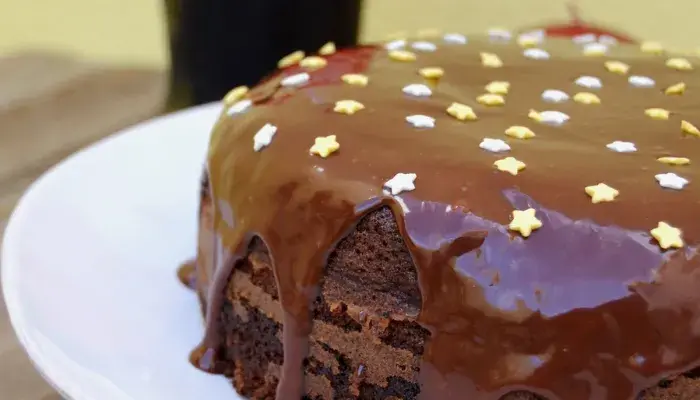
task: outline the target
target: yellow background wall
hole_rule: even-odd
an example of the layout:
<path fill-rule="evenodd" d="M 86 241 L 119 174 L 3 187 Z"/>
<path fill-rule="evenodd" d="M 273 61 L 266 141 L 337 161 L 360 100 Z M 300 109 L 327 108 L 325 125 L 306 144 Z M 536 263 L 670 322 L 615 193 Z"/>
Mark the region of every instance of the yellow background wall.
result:
<path fill-rule="evenodd" d="M 166 35 L 163 20 L 162 0 L 0 0 L 0 54 L 31 48 L 71 51 L 91 59 L 120 63 L 165 66 L 167 61 Z M 514 28 L 568 20 L 564 0 L 366 0 L 363 40 L 382 39 L 389 33 L 402 30 L 413 31 L 424 28 L 441 28 L 469 33 L 482 32 L 493 26 L 510 27 Z M 700 11 L 700 2 L 693 0 L 676 0 L 672 7 L 663 1 L 646 0 L 578 0 L 584 20 L 601 23 L 638 37 L 657 40 L 678 48 L 693 49 L 700 46 L 700 25 L 695 24 Z"/>

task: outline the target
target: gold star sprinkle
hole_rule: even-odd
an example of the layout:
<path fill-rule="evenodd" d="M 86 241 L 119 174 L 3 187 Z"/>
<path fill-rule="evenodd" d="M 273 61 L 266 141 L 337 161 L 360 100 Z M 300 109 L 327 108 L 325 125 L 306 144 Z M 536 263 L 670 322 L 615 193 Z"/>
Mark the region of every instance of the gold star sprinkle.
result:
<path fill-rule="evenodd" d="M 682 82 L 672 85 L 665 89 L 665 94 L 670 95 L 679 95 L 684 93 L 686 88 L 686 84 L 683 82 Z"/>
<path fill-rule="evenodd" d="M 417 57 L 416 54 L 410 51 L 404 50 L 392 50 L 390 51 L 389 52 L 389 58 L 398 61 L 408 62 L 411 61 L 415 61 Z"/>
<path fill-rule="evenodd" d="M 619 61 L 606 61 L 604 64 L 606 69 L 611 72 L 618 74 L 624 75 L 625 74 L 629 71 L 630 67 L 629 65 Z"/>
<path fill-rule="evenodd" d="M 488 93 L 501 95 L 505 95 L 509 92 L 510 83 L 505 81 L 493 81 L 485 86 L 485 89 Z"/>
<path fill-rule="evenodd" d="M 423 77 L 427 79 L 436 79 L 440 78 L 444 75 L 444 71 L 442 68 L 438 67 L 427 67 L 419 69 L 419 74 Z"/>
<path fill-rule="evenodd" d="M 351 115 L 355 114 L 356 112 L 361 110 L 365 108 L 363 104 L 354 100 L 340 100 L 335 103 L 334 111 L 340 113 Z"/>
<path fill-rule="evenodd" d="M 507 136 L 519 139 L 527 139 L 535 137 L 535 133 L 527 127 L 521 126 L 512 126 L 505 130 L 505 133 Z"/>
<path fill-rule="evenodd" d="M 659 108 L 650 108 L 645 110 L 645 115 L 646 115 L 651 118 L 657 120 L 668 120 L 671 113 L 667 110 Z"/>
<path fill-rule="evenodd" d="M 340 145 L 336 140 L 336 135 L 331 135 L 324 137 L 316 137 L 314 145 L 310 149 L 310 153 L 318 155 L 323 158 L 327 158 L 331 154 L 339 149 Z"/>
<path fill-rule="evenodd" d="M 358 86 L 366 86 L 368 83 L 369 79 L 366 75 L 360 74 L 345 74 L 341 76 L 342 81 L 348 84 Z"/>
<path fill-rule="evenodd" d="M 513 157 L 506 157 L 506 158 L 498 160 L 494 162 L 494 166 L 500 171 L 507 172 L 513 175 L 517 175 L 519 171 L 523 170 L 526 166 L 526 164 L 518 160 Z"/>
<path fill-rule="evenodd" d="M 478 97 L 477 96 L 477 101 L 481 104 L 489 106 L 500 106 L 505 104 L 505 100 L 503 96 L 496 94 L 484 94 Z"/>
<path fill-rule="evenodd" d="M 238 86 L 227 93 L 223 99 L 224 105 L 228 106 L 232 105 L 242 99 L 248 93 L 249 89 L 247 86 Z"/>
<path fill-rule="evenodd" d="M 318 53 L 321 55 L 331 55 L 335 53 L 336 51 L 336 47 L 334 42 L 328 42 L 322 46 L 319 50 Z"/>
<path fill-rule="evenodd" d="M 681 120 L 681 131 L 684 133 L 700 137 L 700 129 L 699 129 L 688 121 L 683 120 L 682 122 Z"/>
<path fill-rule="evenodd" d="M 305 57 L 305 53 L 300 50 L 292 53 L 284 57 L 278 61 L 278 68 L 286 68 L 296 64 L 301 61 Z"/>
<path fill-rule="evenodd" d="M 684 243 L 681 236 L 681 230 L 672 226 L 665 222 L 659 222 L 657 227 L 650 231 L 651 235 L 658 243 L 661 248 L 665 250 L 671 248 L 679 248 L 683 247 Z"/>
<path fill-rule="evenodd" d="M 499 68 L 503 66 L 503 62 L 501 60 L 496 54 L 483 52 L 480 54 L 482 65 L 483 66 L 489 68 Z"/>
<path fill-rule="evenodd" d="M 603 183 L 598 183 L 600 184 L 585 187 L 585 193 L 588 194 L 591 198 L 592 203 L 608 202 L 612 201 L 619 195 L 619 191 Z"/>
<path fill-rule="evenodd" d="M 299 62 L 299 65 L 304 68 L 315 69 L 319 69 L 324 67 L 327 65 L 327 61 L 323 58 L 318 56 L 310 56 L 303 59 Z"/>
<path fill-rule="evenodd" d="M 600 104 L 601 102 L 600 98 L 596 95 L 592 93 L 588 92 L 579 92 L 573 96 L 573 100 L 578 103 L 590 105 L 591 104 Z"/>
<path fill-rule="evenodd" d="M 690 164 L 690 160 L 688 158 L 682 157 L 675 157 L 667 156 L 665 157 L 661 157 L 657 159 L 660 162 L 668 165 L 672 165 L 677 166 L 686 165 Z"/>
<path fill-rule="evenodd" d="M 658 55 L 663 53 L 664 50 L 662 45 L 658 42 L 654 41 L 646 41 L 641 44 L 640 49 L 643 53 L 652 54 Z"/>
<path fill-rule="evenodd" d="M 529 237 L 532 232 L 542 227 L 542 222 L 536 218 L 536 210 L 532 208 L 524 210 L 514 210 L 512 213 L 512 219 L 509 225 L 509 229 L 513 231 L 517 231 L 525 238 Z"/>
<path fill-rule="evenodd" d="M 667 60 L 666 65 L 667 67 L 681 71 L 685 71 L 692 70 L 693 68 L 692 64 L 687 59 L 683 58 L 672 58 Z"/>
<path fill-rule="evenodd" d="M 446 110 L 449 115 L 457 119 L 462 121 L 469 120 L 476 120 L 477 116 L 471 107 L 460 103 L 454 102 Z"/>

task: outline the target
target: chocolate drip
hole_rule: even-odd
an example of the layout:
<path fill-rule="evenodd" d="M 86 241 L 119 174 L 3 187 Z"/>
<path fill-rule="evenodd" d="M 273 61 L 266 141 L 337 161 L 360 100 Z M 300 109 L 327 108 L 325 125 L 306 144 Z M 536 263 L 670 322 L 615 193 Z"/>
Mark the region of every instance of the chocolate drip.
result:
<path fill-rule="evenodd" d="M 684 191 L 666 191 L 655 184 L 653 174 L 665 171 L 655 157 L 662 155 L 700 156 L 697 139 L 681 136 L 678 125 L 644 119 L 645 107 L 668 107 L 686 119 L 700 116 L 692 100 L 673 98 L 653 89 L 643 94 L 615 77 L 606 78 L 602 104 L 595 109 L 578 104 L 544 105 L 538 94 L 549 88 L 576 90 L 572 82 L 581 74 L 603 74 L 602 60 L 581 57 L 572 43 L 552 40 L 546 44 L 554 59 L 546 61 L 524 59 L 516 46 L 473 41 L 466 46 L 445 46 L 430 54 L 420 54 L 416 63 L 391 62 L 383 51 L 372 48 L 344 51 L 329 57 L 327 68 L 312 72 L 310 84 L 293 90 L 276 88 L 280 80 L 274 77 L 251 94 L 257 105 L 235 118 L 223 116 L 217 125 L 209 155 L 212 224 L 200 228 L 213 238 L 213 254 L 197 266 L 207 272 L 208 282 L 197 284 L 207 297 L 206 336 L 194 355 L 214 355 L 222 347 L 220 319 L 224 290 L 238 260 L 246 256 L 251 238 L 259 236 L 269 249 L 284 315 L 284 361 L 276 399 L 297 400 L 303 395 L 303 361 L 307 355 L 312 324 L 311 310 L 329 254 L 362 217 L 385 205 L 391 209 L 417 268 L 422 301 L 418 322 L 430 331 L 420 372 L 421 399 L 495 399 L 523 389 L 551 400 L 630 400 L 662 378 L 700 366 L 700 263 L 696 246 L 700 233 L 699 189 L 691 183 Z M 512 146 L 528 168 L 516 177 L 493 170 L 494 156 L 478 149 L 481 138 L 501 134 L 509 125 L 531 125 L 538 138 Z M 684 80 L 690 85 L 700 83 L 696 76 L 668 70 L 659 59 L 636 56 L 628 60 L 639 73 L 654 77 L 662 85 Z M 445 77 L 435 84 L 433 97 L 422 99 L 404 97 L 401 87 L 420 81 L 416 70 L 429 65 L 445 68 Z M 687 246 L 677 251 L 662 251 L 646 232 L 664 220 L 682 229 Z M 510 80 L 512 88 L 504 108 L 484 108 L 472 101 L 491 80 Z M 533 208 L 544 225 L 526 239 L 507 231 L 511 210 Z M 416 190 L 391 197 L 381 191 L 384 182 L 400 171 L 417 173 Z M 572 117 L 564 126 L 534 125 L 526 116 L 530 108 L 562 110 Z M 592 204 L 582 188 L 604 181 L 620 190 L 620 198 L 612 203 Z M 308 154 L 315 136 L 337 135 L 342 148 L 326 160 Z M 468 124 L 447 117 L 444 109 L 454 101 L 472 105 L 481 119 Z M 253 134 L 267 122 L 279 127 L 272 144 L 258 153 L 252 149 Z M 334 101 L 355 98 L 367 108 L 351 116 L 331 112 Z M 632 137 L 641 151 L 632 155 L 606 151 L 605 143 Z M 403 122 L 410 113 L 436 117 L 436 129 L 419 131 Z M 498 52 L 506 65 L 500 70 L 481 68 L 479 51 Z M 371 78 L 367 88 L 343 85 L 340 74 L 363 72 Z M 695 169 L 682 170 L 691 182 L 700 178 Z M 634 51 L 621 46 L 618 58 L 624 60 Z M 281 73 L 286 76 L 300 71 L 295 66 Z"/>

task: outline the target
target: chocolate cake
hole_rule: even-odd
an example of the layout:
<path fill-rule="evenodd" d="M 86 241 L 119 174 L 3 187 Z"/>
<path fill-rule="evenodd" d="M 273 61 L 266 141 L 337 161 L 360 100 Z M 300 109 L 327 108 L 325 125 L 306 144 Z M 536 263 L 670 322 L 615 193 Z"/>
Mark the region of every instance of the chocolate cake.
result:
<path fill-rule="evenodd" d="M 196 367 L 229 377 L 238 392 L 249 399 L 596 400 L 700 399 L 700 174 L 694 164 L 700 157 L 700 80 L 693 59 L 667 54 L 658 43 L 624 44 L 598 38 L 553 39 L 534 31 L 518 36 L 497 30 L 480 38 L 449 34 L 428 40 L 399 41 L 336 51 L 330 43 L 315 55 L 293 54 L 280 61 L 280 71 L 254 89 L 236 88 L 226 98 L 221 116 L 213 132 L 202 185 L 197 259 L 182 275 L 197 289 L 206 318 L 206 336 L 190 357 Z"/>

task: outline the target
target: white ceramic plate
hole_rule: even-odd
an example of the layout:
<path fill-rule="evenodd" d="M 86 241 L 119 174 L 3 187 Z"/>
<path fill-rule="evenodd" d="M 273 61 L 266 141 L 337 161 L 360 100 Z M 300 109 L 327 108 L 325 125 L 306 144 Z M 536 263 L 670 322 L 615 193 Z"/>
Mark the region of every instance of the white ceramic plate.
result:
<path fill-rule="evenodd" d="M 2 283 L 11 321 L 22 344 L 40 372 L 65 396 L 74 400 L 147 400 L 238 399 L 226 379 L 199 372 L 188 363 L 188 354 L 201 337 L 203 327 L 196 295 L 180 285 L 176 277 L 177 265 L 194 254 L 198 184 L 210 129 L 220 110 L 220 105 L 208 105 L 141 124 L 102 141 L 74 155 L 51 170 L 33 184 L 20 201 L 7 226 L 2 249 Z"/>

